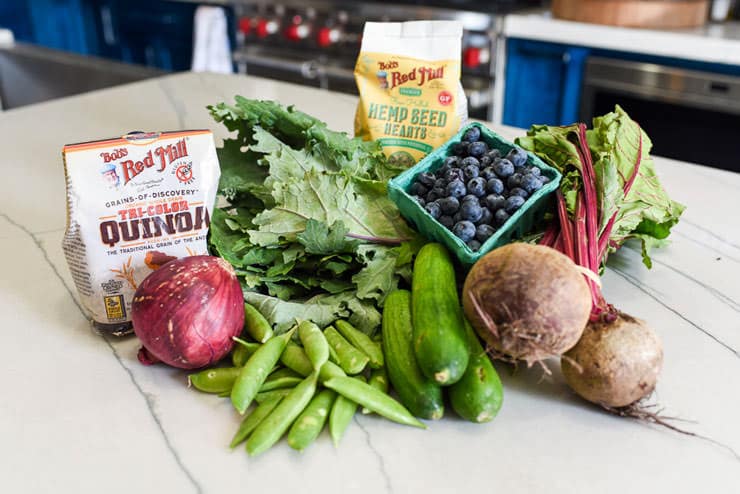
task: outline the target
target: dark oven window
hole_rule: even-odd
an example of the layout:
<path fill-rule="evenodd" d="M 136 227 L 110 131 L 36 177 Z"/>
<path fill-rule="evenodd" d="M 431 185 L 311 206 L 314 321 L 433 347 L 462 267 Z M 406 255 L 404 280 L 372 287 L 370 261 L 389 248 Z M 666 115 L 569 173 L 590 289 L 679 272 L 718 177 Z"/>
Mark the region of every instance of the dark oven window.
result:
<path fill-rule="evenodd" d="M 615 104 L 619 104 L 630 116 L 642 126 L 653 142 L 652 154 L 733 171 L 740 172 L 740 116 L 722 112 L 706 110 L 642 99 L 597 89 L 593 95 L 593 116 L 602 115 L 613 110 Z"/>

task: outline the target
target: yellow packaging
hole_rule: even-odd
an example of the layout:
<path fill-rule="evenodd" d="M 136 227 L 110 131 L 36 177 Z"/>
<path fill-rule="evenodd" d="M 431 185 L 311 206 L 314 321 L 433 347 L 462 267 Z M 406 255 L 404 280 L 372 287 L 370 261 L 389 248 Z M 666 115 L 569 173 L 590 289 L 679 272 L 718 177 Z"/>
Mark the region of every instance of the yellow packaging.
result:
<path fill-rule="evenodd" d="M 455 21 L 413 21 L 401 23 L 365 23 L 361 50 L 354 71 L 360 97 L 355 119 L 355 134 L 366 140 L 377 140 L 391 161 L 409 167 L 416 163 L 455 134 L 467 118 L 467 101 L 460 82 L 462 25 Z"/>

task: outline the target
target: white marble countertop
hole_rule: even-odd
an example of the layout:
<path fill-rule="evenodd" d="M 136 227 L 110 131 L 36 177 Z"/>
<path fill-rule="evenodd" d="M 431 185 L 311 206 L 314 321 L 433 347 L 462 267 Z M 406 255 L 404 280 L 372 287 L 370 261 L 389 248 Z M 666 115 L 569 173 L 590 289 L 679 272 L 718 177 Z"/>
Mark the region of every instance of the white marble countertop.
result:
<path fill-rule="evenodd" d="M 733 65 L 740 65 L 740 22 L 711 23 L 699 28 L 664 30 L 628 28 L 568 21 L 552 18 L 549 12 L 544 12 L 506 15 L 502 33 L 507 37 L 529 39 L 642 54 Z"/>
<path fill-rule="evenodd" d="M 228 401 L 186 389 L 185 373 L 164 366 L 144 367 L 136 360 L 136 339 L 108 340 L 93 333 L 75 301 L 76 294 L 60 246 L 65 224 L 64 188 L 61 148 L 66 143 L 118 135 L 134 129 L 167 130 L 208 127 L 221 139 L 225 130 L 211 121 L 204 107 L 239 94 L 294 104 L 337 128 L 351 130 L 355 98 L 254 78 L 185 73 L 0 113 L 0 273 L 0 323 L 4 358 L 0 405 L 0 493 L 220 493 L 224 492 L 425 493 L 493 492 L 518 493 L 736 492 L 740 483 L 740 461 L 725 449 L 704 441 L 609 415 L 579 400 L 568 390 L 558 372 L 543 381 L 539 370 L 517 372 L 498 366 L 505 386 L 504 406 L 494 422 L 480 426 L 449 417 L 430 424 L 426 431 L 400 426 L 370 415 L 357 418 L 336 450 L 325 432 L 312 447 L 299 455 L 282 442 L 261 457 L 249 458 L 241 448 L 232 452 L 226 447 L 239 422 Z M 740 452 L 740 392 L 737 384 L 740 369 L 740 175 L 659 158 L 657 168 L 671 195 L 689 206 L 668 247 L 656 253 L 652 272 L 641 265 L 639 252 L 627 247 L 612 258 L 604 280 L 606 298 L 622 309 L 649 321 L 665 342 L 665 366 L 656 394 L 667 413 L 691 420 L 682 426 L 720 441 Z"/>

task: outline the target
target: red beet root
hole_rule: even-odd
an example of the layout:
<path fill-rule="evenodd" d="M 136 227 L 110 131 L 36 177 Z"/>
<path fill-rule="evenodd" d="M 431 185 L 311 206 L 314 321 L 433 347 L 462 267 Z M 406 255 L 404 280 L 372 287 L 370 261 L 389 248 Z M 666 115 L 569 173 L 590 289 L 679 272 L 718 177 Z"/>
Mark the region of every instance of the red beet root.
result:
<path fill-rule="evenodd" d="M 230 264 L 221 258 L 210 256 L 193 256 L 170 262 L 153 272 L 141 283 L 134 296 L 132 306 L 132 316 L 134 331 L 143 344 L 138 356 L 140 361 L 146 365 L 160 361 L 175 367 L 187 369 L 203 367 L 215 363 L 226 355 L 233 347 L 232 337 L 240 333 L 244 323 L 243 297 L 240 284 Z"/>

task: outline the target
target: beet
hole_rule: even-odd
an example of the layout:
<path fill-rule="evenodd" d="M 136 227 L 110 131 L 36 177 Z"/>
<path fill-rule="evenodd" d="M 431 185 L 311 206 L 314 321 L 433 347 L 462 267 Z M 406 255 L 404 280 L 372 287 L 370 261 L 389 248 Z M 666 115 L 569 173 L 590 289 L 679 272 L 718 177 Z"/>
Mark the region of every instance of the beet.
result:
<path fill-rule="evenodd" d="M 524 360 L 530 365 L 551 356 L 558 356 L 572 347 L 579 339 L 588 321 L 591 309 L 591 293 L 583 276 L 571 259 L 549 247 L 519 243 L 514 243 L 494 250 L 479 260 L 473 267 L 466 278 L 463 291 L 463 304 L 466 316 L 481 337 L 496 356 Z"/>
<path fill-rule="evenodd" d="M 232 338 L 240 333 L 244 323 L 244 303 L 240 284 L 231 265 L 221 258 L 210 256 L 194 256 L 171 261 L 149 275 L 140 285 L 134 295 L 131 312 L 134 330 L 143 345 L 139 353 L 139 360 L 146 365 L 160 361 L 175 367 L 187 369 L 198 368 L 213 364 L 225 356 L 234 347 Z"/>
<path fill-rule="evenodd" d="M 587 400 L 608 408 L 619 408 L 631 405 L 648 396 L 654 390 L 662 366 L 663 356 L 662 344 L 659 338 L 643 321 L 623 313 L 619 313 L 616 320 L 608 322 L 599 321 L 589 323 L 578 343 L 564 355 L 561 361 L 562 372 L 569 386 L 579 395 Z"/>

